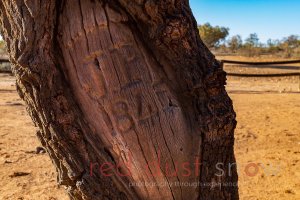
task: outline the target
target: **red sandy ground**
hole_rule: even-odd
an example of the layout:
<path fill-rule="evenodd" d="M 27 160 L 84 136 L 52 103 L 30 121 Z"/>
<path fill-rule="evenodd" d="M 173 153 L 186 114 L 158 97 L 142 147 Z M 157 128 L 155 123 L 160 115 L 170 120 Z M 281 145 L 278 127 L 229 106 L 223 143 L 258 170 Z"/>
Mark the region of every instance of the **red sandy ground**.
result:
<path fill-rule="evenodd" d="M 239 171 L 240 199 L 245 200 L 273 200 L 278 199 L 293 200 L 300 199 L 300 93 L 296 93 L 298 89 L 298 79 L 249 79 L 229 78 L 227 88 L 233 101 L 237 116 L 238 125 L 235 134 L 236 141 L 235 150 Z M 35 150 L 40 144 L 35 136 L 35 129 L 26 111 L 23 103 L 18 96 L 14 88 L 14 79 L 10 76 L 1 74 L 0 79 L 0 178 L 0 200 L 11 200 L 20 199 L 27 200 L 64 200 L 68 198 L 63 188 L 59 188 L 56 183 L 56 175 L 55 170 L 47 154 L 35 154 Z M 15 176 L 14 173 L 29 173 L 22 176 Z M 257 174 L 254 169 L 250 163 L 254 163 L 258 170 Z M 228 66 L 226 70 L 236 70 Z"/>

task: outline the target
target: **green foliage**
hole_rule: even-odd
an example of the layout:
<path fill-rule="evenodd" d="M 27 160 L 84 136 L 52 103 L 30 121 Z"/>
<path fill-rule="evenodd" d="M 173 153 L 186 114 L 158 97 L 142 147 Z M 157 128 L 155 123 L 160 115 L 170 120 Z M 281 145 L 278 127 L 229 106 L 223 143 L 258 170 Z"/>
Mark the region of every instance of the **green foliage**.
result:
<path fill-rule="evenodd" d="M 11 72 L 11 67 L 10 63 L 0 63 L 0 71 L 5 72 Z M 5 43 L 2 39 L 1 41 L 1 35 L 0 38 L 0 57 L 4 54 L 6 54 L 6 48 Z"/>
<path fill-rule="evenodd" d="M 5 42 L 4 41 L 0 39 L 0 54 L 2 54 L 6 52 Z"/>
<path fill-rule="evenodd" d="M 288 48 L 294 49 L 300 47 L 300 41 L 298 36 L 294 35 L 290 35 L 289 37 L 283 39 L 283 40 L 282 44 L 286 46 Z"/>
<path fill-rule="evenodd" d="M 242 47 L 243 43 L 242 39 L 240 35 L 236 35 L 234 36 L 233 36 L 229 39 L 227 43 L 228 43 L 228 46 L 231 51 L 235 53 L 235 52 Z"/>
<path fill-rule="evenodd" d="M 225 38 L 228 36 L 229 32 L 229 28 L 222 27 L 216 26 L 214 27 L 209 24 L 209 23 L 205 23 L 207 24 L 201 25 L 198 27 L 200 35 L 201 38 L 208 48 L 211 48 L 218 47 L 222 41 L 225 41 Z"/>
<path fill-rule="evenodd" d="M 0 63 L 0 71 L 3 72 L 11 72 L 11 67 L 10 63 Z"/>
<path fill-rule="evenodd" d="M 251 33 L 244 43 L 241 36 L 237 35 L 233 36 L 226 41 L 223 45 L 218 45 L 217 47 L 211 48 L 217 53 L 227 54 L 228 53 L 235 53 L 239 55 L 247 56 L 251 57 L 256 56 L 267 54 L 271 54 L 280 57 L 290 58 L 292 57 L 296 58 L 300 58 L 300 37 L 295 35 L 291 35 L 281 40 L 273 40 L 269 39 L 266 44 L 260 43 L 258 37 L 256 33 Z"/>
<path fill-rule="evenodd" d="M 259 44 L 259 39 L 257 34 L 255 33 L 250 34 L 249 37 L 244 41 L 246 41 L 245 45 L 251 47 L 257 47 Z"/>
<path fill-rule="evenodd" d="M 0 49 L 2 49 L 6 46 L 5 45 L 3 40 L 0 40 Z"/>
<path fill-rule="evenodd" d="M 267 47 L 267 52 L 271 54 L 274 54 L 283 50 L 282 49 L 280 46 L 281 44 L 279 40 L 273 40 L 269 39 L 267 42 L 267 46 L 266 49 Z"/>

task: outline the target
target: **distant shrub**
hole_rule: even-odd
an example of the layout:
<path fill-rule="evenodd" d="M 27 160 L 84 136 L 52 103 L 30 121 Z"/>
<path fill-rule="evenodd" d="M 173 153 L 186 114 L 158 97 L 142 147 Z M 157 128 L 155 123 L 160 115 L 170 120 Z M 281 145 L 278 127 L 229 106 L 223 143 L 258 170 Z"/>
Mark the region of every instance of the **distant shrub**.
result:
<path fill-rule="evenodd" d="M 217 54 L 231 54 L 244 56 L 251 57 L 263 55 L 270 55 L 278 57 L 289 58 L 300 58 L 300 37 L 293 35 L 287 37 L 280 40 L 273 40 L 269 39 L 266 44 L 260 43 L 257 34 L 254 33 L 249 35 L 243 43 L 242 37 L 238 35 L 230 37 L 223 45 L 219 45 L 216 47 L 211 47 L 212 51 Z"/>
<path fill-rule="evenodd" d="M 4 63 L 0 64 L 0 72 L 11 72 L 11 67 L 10 63 Z"/>
<path fill-rule="evenodd" d="M 198 26 L 200 36 L 202 40 L 208 48 L 215 48 L 219 47 L 220 43 L 225 40 L 229 33 L 229 28 L 228 28 L 217 26 L 214 27 L 208 23 L 206 23 L 206 24 Z"/>
<path fill-rule="evenodd" d="M 6 47 L 4 41 L 0 39 L 0 54 L 2 54 L 6 53 Z"/>

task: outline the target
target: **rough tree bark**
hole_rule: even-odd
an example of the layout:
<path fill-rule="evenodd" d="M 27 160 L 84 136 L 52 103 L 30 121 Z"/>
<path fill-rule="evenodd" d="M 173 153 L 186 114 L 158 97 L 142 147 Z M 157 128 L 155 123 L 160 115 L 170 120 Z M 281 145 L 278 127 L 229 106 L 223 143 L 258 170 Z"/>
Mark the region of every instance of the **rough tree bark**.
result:
<path fill-rule="evenodd" d="M 37 136 L 45 147 L 57 169 L 59 184 L 65 185 L 69 194 L 72 199 L 228 199 L 238 199 L 237 178 L 233 148 L 234 142 L 235 115 L 231 101 L 225 90 L 226 75 L 214 57 L 200 40 L 196 23 L 187 0 L 12 0 L 0 1 L 1 31 L 7 44 L 14 73 L 17 78 L 17 90 L 26 103 L 30 114 L 35 124 L 39 129 Z M 220 175 L 220 165 L 225 173 Z"/>

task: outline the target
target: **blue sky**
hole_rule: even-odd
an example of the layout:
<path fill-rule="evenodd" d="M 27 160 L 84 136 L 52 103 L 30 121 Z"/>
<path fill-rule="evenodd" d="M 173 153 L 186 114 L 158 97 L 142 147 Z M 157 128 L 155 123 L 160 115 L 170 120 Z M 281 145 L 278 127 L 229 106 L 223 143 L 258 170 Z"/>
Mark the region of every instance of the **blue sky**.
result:
<path fill-rule="evenodd" d="M 208 22 L 215 27 L 215 25 L 224 26 L 230 28 L 230 35 L 240 34 L 244 40 L 250 33 L 257 33 L 261 42 L 266 42 L 268 38 L 275 39 L 281 39 L 291 34 L 300 35 L 300 0 L 190 0 L 190 6 L 199 25 Z"/>
<path fill-rule="evenodd" d="M 190 0 L 190 5 L 192 8 L 194 15 L 197 20 L 198 24 L 202 24 L 208 22 L 215 26 L 218 25 L 230 28 L 230 36 L 240 34 L 244 40 L 251 33 L 257 33 L 261 42 L 266 42 L 269 38 L 274 39 L 281 39 L 291 34 L 300 35 L 300 0 Z"/>

